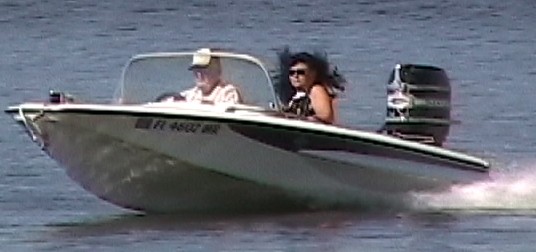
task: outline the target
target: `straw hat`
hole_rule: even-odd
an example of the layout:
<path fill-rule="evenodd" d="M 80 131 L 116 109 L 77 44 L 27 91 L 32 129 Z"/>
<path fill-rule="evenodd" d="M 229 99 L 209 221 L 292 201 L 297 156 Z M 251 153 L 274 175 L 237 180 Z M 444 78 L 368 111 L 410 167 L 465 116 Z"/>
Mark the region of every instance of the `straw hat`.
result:
<path fill-rule="evenodd" d="M 211 50 L 208 48 L 201 48 L 194 53 L 192 59 L 192 63 L 189 68 L 190 70 L 196 68 L 204 68 L 208 67 L 211 61 Z"/>

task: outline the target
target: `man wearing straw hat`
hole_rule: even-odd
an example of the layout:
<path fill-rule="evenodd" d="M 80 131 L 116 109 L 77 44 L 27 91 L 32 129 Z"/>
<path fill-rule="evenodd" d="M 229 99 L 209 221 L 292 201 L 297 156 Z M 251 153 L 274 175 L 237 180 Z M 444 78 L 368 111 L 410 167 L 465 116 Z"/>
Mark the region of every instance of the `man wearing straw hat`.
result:
<path fill-rule="evenodd" d="M 198 103 L 210 104 L 227 103 L 234 104 L 243 102 L 241 96 L 238 90 L 235 86 L 224 81 L 221 77 L 222 71 L 220 58 L 212 55 L 210 48 L 201 48 L 193 56 L 192 63 L 189 69 L 194 75 L 195 81 L 195 85 L 193 88 L 180 92 L 180 97 L 171 97 L 163 101 L 182 101 Z"/>

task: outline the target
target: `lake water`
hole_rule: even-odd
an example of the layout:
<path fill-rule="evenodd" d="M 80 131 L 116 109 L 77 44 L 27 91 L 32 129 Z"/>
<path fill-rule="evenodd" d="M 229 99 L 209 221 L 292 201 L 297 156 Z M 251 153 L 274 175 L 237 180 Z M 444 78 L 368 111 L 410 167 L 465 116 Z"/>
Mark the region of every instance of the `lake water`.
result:
<path fill-rule="evenodd" d="M 251 54 L 275 63 L 277 50 L 288 44 L 294 50 L 323 48 L 351 83 L 341 103 L 341 117 L 344 124 L 373 130 L 382 124 L 385 108 L 385 85 L 389 73 L 396 63 L 432 64 L 446 69 L 451 79 L 453 91 L 453 117 L 462 122 L 452 127 L 447 146 L 489 159 L 493 164 L 492 181 L 456 188 L 441 194 L 415 195 L 411 209 L 376 209 L 369 211 L 333 211 L 263 215 L 191 216 L 143 216 L 109 205 L 86 192 L 68 178 L 61 167 L 47 157 L 7 115 L 0 116 L 0 191 L 0 251 L 83 251 L 87 250 L 118 251 L 144 250 L 149 251 L 486 251 L 533 251 L 536 235 L 536 111 L 534 80 L 536 76 L 536 3 L 532 0 L 499 1 L 495 0 L 451 1 L 384 0 L 234 1 L 119 1 L 73 1 L 0 0 L 0 104 L 2 108 L 24 101 L 44 99 L 49 89 L 64 90 L 88 100 L 110 101 L 124 63 L 134 54 L 147 52 L 193 50 L 202 47 L 217 47 Z"/>

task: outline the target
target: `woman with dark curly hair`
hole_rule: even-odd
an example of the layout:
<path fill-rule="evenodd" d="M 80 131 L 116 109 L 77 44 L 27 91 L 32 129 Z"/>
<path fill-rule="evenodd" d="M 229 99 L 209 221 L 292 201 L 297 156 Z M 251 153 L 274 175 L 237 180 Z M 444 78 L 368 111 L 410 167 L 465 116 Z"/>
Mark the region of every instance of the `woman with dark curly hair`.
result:
<path fill-rule="evenodd" d="M 290 62 L 288 71 L 290 84 L 296 91 L 294 95 L 290 100 L 287 107 L 283 110 L 287 112 L 295 114 L 299 117 L 312 121 L 319 122 L 327 124 L 331 124 L 335 123 L 337 110 L 335 89 L 344 90 L 344 88 L 339 81 L 333 79 L 333 74 L 337 72 L 330 73 L 329 65 L 326 60 L 306 52 L 302 52 L 294 54 L 290 58 Z"/>

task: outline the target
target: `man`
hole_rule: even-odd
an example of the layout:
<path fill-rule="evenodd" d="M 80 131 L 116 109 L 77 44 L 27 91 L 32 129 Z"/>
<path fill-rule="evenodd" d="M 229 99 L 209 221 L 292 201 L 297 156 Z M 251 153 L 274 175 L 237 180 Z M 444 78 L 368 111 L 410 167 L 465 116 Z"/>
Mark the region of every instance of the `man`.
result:
<path fill-rule="evenodd" d="M 163 100 L 166 101 L 184 101 L 189 102 L 209 104 L 228 103 L 232 104 L 241 103 L 242 99 L 238 90 L 234 85 L 228 83 L 221 78 L 222 68 L 220 58 L 215 56 L 211 55 L 211 50 L 207 48 L 204 48 L 197 51 L 193 56 L 192 63 L 189 69 L 193 73 L 195 81 L 195 85 L 193 88 L 180 92 L 180 97 L 173 97 Z"/>

